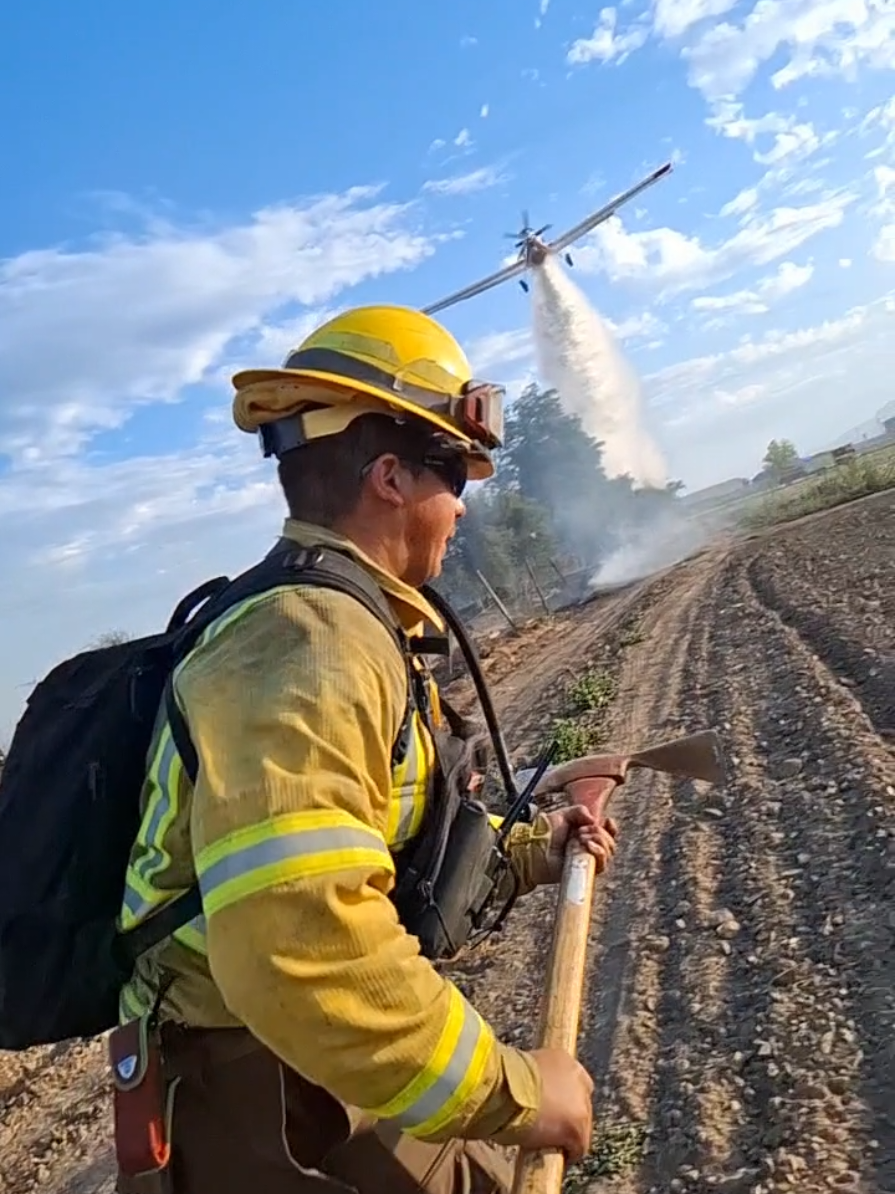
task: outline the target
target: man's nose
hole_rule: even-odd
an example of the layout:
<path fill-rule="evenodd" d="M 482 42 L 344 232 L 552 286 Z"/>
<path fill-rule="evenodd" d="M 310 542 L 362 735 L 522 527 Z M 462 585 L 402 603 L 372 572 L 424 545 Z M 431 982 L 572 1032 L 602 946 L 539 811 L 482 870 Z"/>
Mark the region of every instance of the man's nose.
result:
<path fill-rule="evenodd" d="M 466 513 L 466 505 L 462 498 L 456 498 L 455 517 L 458 519 L 462 518 Z"/>

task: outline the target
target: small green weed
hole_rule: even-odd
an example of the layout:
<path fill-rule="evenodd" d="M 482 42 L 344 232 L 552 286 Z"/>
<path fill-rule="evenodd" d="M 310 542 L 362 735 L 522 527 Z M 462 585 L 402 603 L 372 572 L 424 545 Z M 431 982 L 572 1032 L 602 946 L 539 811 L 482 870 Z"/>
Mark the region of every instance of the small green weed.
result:
<path fill-rule="evenodd" d="M 615 681 L 609 673 L 601 670 L 592 669 L 580 677 L 570 686 L 568 695 L 576 712 L 585 712 L 605 709 L 610 705 L 615 695 Z"/>
<path fill-rule="evenodd" d="M 567 1168 L 563 1184 L 563 1194 L 578 1194 L 598 1179 L 618 1177 L 637 1168 L 641 1164 L 646 1138 L 646 1131 L 644 1125 L 632 1123 L 602 1125 L 595 1129 L 591 1152 L 580 1161 Z"/>
<path fill-rule="evenodd" d="M 618 641 L 618 646 L 623 649 L 639 644 L 644 640 L 645 636 L 639 621 L 639 619 L 634 618 L 622 628 Z"/>
<path fill-rule="evenodd" d="M 573 718 L 557 718 L 552 725 L 553 736 L 557 742 L 557 750 L 553 760 L 554 764 L 563 763 L 590 753 L 592 745 L 592 732 L 584 723 Z"/>

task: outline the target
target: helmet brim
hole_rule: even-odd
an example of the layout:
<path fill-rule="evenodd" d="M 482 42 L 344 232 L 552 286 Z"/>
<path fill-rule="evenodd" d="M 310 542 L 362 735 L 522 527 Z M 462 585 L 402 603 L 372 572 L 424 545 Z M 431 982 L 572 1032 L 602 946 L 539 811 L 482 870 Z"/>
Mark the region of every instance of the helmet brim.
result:
<path fill-rule="evenodd" d="M 348 405 L 359 392 L 384 403 L 390 408 L 402 411 L 433 426 L 454 440 L 464 451 L 468 460 L 468 476 L 471 481 L 483 481 L 493 477 L 495 470 L 490 452 L 461 431 L 449 421 L 417 404 L 365 382 L 349 381 L 336 375 L 308 369 L 294 370 L 280 368 L 246 370 L 236 373 L 231 379 L 237 392 L 259 383 L 278 381 L 310 381 L 315 385 L 315 401 L 319 401 L 319 389 L 322 385 L 332 397 L 333 405 Z"/>

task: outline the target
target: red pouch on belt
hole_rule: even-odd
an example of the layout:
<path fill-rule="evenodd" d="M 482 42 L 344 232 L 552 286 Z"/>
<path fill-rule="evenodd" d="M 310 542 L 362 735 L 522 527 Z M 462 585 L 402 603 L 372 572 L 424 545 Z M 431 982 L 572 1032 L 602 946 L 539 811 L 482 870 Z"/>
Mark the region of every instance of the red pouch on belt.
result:
<path fill-rule="evenodd" d="M 148 1015 L 112 1030 L 109 1039 L 109 1051 L 114 1089 L 114 1117 L 117 1160 L 122 1174 L 132 1177 L 164 1170 L 169 1163 L 171 1150 L 170 1123 L 174 1092 L 178 1080 L 168 1083 L 164 1074 L 158 1030 Z"/>

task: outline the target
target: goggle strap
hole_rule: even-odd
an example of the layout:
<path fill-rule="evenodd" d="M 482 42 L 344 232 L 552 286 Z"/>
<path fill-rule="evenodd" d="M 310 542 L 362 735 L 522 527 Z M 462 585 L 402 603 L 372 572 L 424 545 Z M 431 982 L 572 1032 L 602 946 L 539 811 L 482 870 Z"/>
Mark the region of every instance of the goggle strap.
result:
<path fill-rule="evenodd" d="M 273 456 L 279 459 L 284 454 L 305 445 L 308 441 L 304 431 L 302 415 L 296 414 L 263 425 L 257 430 L 264 458 Z"/>

